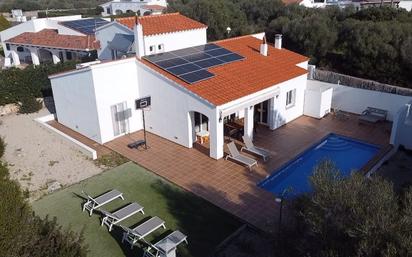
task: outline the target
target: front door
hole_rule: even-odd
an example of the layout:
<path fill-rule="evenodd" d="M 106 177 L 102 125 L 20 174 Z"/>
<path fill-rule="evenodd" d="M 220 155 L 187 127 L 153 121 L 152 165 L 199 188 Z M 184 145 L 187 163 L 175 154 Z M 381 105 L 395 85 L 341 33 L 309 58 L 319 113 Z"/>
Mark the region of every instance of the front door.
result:
<path fill-rule="evenodd" d="M 269 100 L 268 100 L 255 105 L 254 110 L 255 110 L 254 113 L 255 117 L 254 118 L 255 122 L 258 122 L 259 124 L 268 125 L 268 114 L 269 104 Z"/>

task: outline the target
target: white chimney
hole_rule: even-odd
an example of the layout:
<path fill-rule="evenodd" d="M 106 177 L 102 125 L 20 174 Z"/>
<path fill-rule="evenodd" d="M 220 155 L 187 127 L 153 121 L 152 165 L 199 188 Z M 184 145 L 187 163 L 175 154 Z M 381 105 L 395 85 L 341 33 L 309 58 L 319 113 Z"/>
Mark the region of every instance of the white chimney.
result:
<path fill-rule="evenodd" d="M 280 49 L 282 49 L 282 34 L 276 34 L 275 37 L 275 48 Z"/>
<path fill-rule="evenodd" d="M 137 16 L 136 18 L 136 24 L 134 28 L 134 36 L 135 40 L 134 44 L 136 53 L 136 55 L 140 60 L 141 58 L 141 57 L 145 55 L 144 50 L 145 49 L 144 44 L 144 40 L 143 29 L 142 25 L 138 22 Z"/>
<path fill-rule="evenodd" d="M 264 56 L 268 56 L 268 45 L 266 40 L 266 36 L 264 36 L 262 42 L 262 44 L 260 46 L 260 54 Z"/>

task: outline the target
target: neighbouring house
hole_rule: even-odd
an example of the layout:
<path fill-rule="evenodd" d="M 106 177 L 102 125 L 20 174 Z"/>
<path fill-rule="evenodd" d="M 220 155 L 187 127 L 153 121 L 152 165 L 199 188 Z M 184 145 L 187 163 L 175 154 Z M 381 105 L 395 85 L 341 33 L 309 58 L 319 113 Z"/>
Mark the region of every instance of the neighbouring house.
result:
<path fill-rule="evenodd" d="M 399 7 L 402 8 L 406 9 L 407 11 L 411 11 L 412 9 L 412 0 L 401 0 L 399 4 Z"/>
<path fill-rule="evenodd" d="M 235 118 L 243 120 L 243 133 L 252 138 L 255 124 L 261 124 L 274 130 L 304 114 L 318 118 L 321 118 L 330 111 L 332 88 L 307 88 L 308 58 L 283 48 L 281 35 L 277 35 L 274 46 L 267 44 L 263 33 L 206 43 L 206 26 L 188 18 L 185 23 L 175 23 L 179 14 L 164 15 L 130 19 L 121 23 L 133 31 L 135 46 L 135 56 L 128 58 L 91 64 L 82 68 L 50 76 L 56 109 L 57 121 L 65 126 L 101 144 L 142 129 L 142 111 L 135 108 L 135 100 L 144 97 L 151 96 L 151 108 L 145 111 L 146 128 L 150 132 L 191 149 L 195 142 L 208 145 L 212 159 L 221 159 L 224 155 L 224 137 L 230 133 L 225 125 Z M 120 28 L 119 20 L 101 29 Z M 160 44 L 164 44 L 162 53 L 150 50 L 152 45 L 156 50 Z M 154 22 L 160 18 L 164 22 Z"/>
<path fill-rule="evenodd" d="M 100 49 L 98 49 L 98 58 L 101 60 L 115 60 L 126 56 L 135 55 L 134 39 L 135 40 L 133 29 L 137 23 L 141 24 L 143 29 L 143 42 L 139 44 L 144 51 L 143 55 L 147 55 L 161 53 L 203 44 L 207 43 L 206 32 L 207 26 L 203 24 L 177 13 L 163 14 L 165 15 L 117 18 L 112 22 L 100 27 L 96 31 L 96 37 L 100 44 Z"/>
<path fill-rule="evenodd" d="M 102 16 L 119 15 L 126 13 L 137 13 L 141 15 L 151 15 L 160 14 L 166 9 L 167 5 L 167 0 L 127 0 L 129 1 L 121 0 L 114 0 L 100 5 L 103 9 Z"/>
<path fill-rule="evenodd" d="M 35 19 L 22 23 L 0 32 L 0 37 L 3 47 L 5 55 L 5 67 L 16 66 L 24 63 L 37 65 L 41 63 L 50 62 L 57 63 L 61 61 L 72 60 L 79 60 L 84 57 L 90 55 L 98 49 L 98 43 L 95 38 L 95 29 L 110 22 L 100 18 L 83 19 L 79 14 L 74 16 L 66 16 L 49 18 Z"/>

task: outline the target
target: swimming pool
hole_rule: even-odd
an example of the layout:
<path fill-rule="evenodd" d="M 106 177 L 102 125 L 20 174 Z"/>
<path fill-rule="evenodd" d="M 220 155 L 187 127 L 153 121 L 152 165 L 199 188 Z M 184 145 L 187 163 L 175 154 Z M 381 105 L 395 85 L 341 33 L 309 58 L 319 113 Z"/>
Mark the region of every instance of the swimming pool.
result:
<path fill-rule="evenodd" d="M 287 193 L 283 197 L 289 198 L 312 191 L 309 178 L 317 164 L 324 160 L 332 160 L 343 176 L 348 176 L 354 170 L 360 169 L 379 152 L 381 147 L 350 138 L 335 134 L 330 134 L 303 152 L 274 172 L 267 178 L 257 185 L 262 188 L 273 193 L 277 196 L 281 196 L 287 189 Z"/>

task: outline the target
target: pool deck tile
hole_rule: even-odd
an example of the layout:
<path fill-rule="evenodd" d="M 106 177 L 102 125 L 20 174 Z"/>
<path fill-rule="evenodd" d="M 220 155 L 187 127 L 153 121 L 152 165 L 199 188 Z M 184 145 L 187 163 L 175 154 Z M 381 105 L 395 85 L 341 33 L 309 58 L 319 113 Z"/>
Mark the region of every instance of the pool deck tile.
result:
<path fill-rule="evenodd" d="M 255 185 L 282 165 L 330 133 L 335 133 L 380 145 L 387 145 L 389 142 L 391 123 L 382 123 L 374 125 L 362 125 L 358 124 L 356 115 L 350 115 L 344 120 L 337 119 L 330 115 L 320 120 L 303 116 L 291 122 L 276 130 L 272 131 L 260 125 L 254 138 L 256 145 L 270 150 L 272 157 L 266 163 L 259 159 L 259 166 L 250 171 L 245 167 L 224 159 L 216 160 L 210 158 L 196 147 L 191 149 L 183 147 L 153 134 L 148 133 L 148 150 L 128 149 L 127 144 L 143 137 L 142 131 L 123 136 L 104 145 L 159 175 L 224 209 L 245 221 L 267 232 L 275 232 L 278 210 L 274 196 Z M 237 142 L 240 149 L 241 142 Z"/>
<path fill-rule="evenodd" d="M 335 133 L 380 145 L 387 145 L 389 142 L 391 123 L 383 123 L 372 125 L 359 125 L 357 121 L 358 115 L 350 115 L 342 121 L 330 115 L 321 120 L 303 116 L 273 131 L 263 126 L 258 126 L 254 141 L 257 146 L 269 149 L 273 156 L 266 162 L 258 159 L 259 166 L 250 171 L 246 168 L 231 161 L 227 161 L 223 159 L 215 160 L 208 156 L 208 146 L 195 145 L 191 150 L 148 132 L 148 150 L 128 149 L 127 144 L 143 137 L 142 131 L 129 134 L 116 139 L 102 146 L 97 146 L 99 152 L 104 153 L 110 149 L 119 153 L 151 171 L 207 200 L 243 220 L 267 232 L 275 232 L 278 213 L 278 206 L 275 202 L 275 196 L 255 185 L 282 165 L 330 133 Z M 55 123 L 55 127 L 83 142 L 96 147 L 95 143 L 74 131 L 67 129 L 61 124 Z M 236 142 L 239 149 L 242 142 Z"/>

